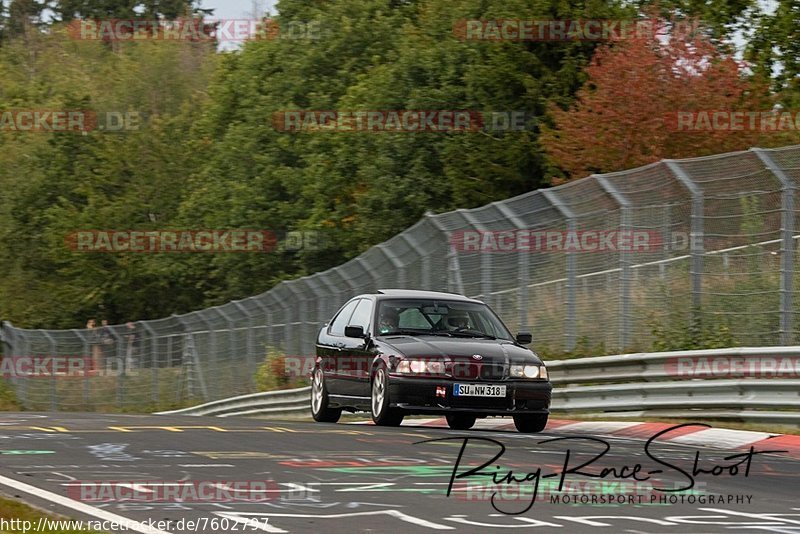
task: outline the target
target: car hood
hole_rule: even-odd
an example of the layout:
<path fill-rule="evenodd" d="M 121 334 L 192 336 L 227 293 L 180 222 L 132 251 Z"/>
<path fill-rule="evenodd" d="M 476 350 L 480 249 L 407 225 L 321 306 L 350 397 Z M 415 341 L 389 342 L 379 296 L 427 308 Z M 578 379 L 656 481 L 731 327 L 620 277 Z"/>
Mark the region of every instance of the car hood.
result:
<path fill-rule="evenodd" d="M 430 336 L 420 336 L 400 335 L 387 337 L 382 340 L 390 354 L 407 357 L 448 357 L 454 360 L 468 360 L 473 361 L 473 355 L 480 355 L 483 363 L 507 363 L 511 362 L 543 364 L 541 359 L 528 349 L 519 346 L 509 341 L 482 339 L 458 338 L 449 338 Z"/>

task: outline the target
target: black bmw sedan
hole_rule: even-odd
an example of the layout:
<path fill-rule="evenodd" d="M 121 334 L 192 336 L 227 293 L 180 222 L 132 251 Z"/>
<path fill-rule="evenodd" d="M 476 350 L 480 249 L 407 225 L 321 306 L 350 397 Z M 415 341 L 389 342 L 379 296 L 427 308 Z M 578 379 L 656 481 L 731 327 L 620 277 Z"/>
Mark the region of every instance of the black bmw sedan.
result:
<path fill-rule="evenodd" d="M 523 346 L 531 342 L 531 335 L 523 332 L 514 337 L 493 311 L 482 302 L 455 294 L 408 290 L 380 290 L 376 293 L 360 295 L 348 301 L 320 331 L 316 343 L 316 356 L 312 377 L 311 406 L 314 419 L 320 422 L 337 422 L 343 411 L 369 411 L 376 425 L 398 426 L 407 414 L 444 414 L 451 429 L 467 430 L 473 426 L 477 418 L 493 415 L 512 416 L 519 432 L 539 432 L 545 428 L 548 418 L 552 389 L 544 363 L 535 353 Z"/>

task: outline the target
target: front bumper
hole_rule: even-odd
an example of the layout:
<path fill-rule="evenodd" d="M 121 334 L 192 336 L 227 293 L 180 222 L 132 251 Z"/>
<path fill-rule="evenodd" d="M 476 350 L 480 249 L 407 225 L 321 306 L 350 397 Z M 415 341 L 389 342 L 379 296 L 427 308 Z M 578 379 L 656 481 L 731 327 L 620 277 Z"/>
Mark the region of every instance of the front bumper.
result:
<path fill-rule="evenodd" d="M 389 396 L 392 406 L 411 413 L 444 414 L 454 412 L 466 412 L 485 415 L 511 415 L 521 413 L 549 413 L 552 390 L 550 381 L 528 380 L 511 380 L 493 381 L 459 380 L 443 378 L 420 378 L 392 375 L 389 381 Z M 453 387 L 455 383 L 463 384 L 506 385 L 506 397 L 461 397 L 453 395 Z M 444 388 L 444 397 L 440 391 L 437 396 L 437 388 Z"/>

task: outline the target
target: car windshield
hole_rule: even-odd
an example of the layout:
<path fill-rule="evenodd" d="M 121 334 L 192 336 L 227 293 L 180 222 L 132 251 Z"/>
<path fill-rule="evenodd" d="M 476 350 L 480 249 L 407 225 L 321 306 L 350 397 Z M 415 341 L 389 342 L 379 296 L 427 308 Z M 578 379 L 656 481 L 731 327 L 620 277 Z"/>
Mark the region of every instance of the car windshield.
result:
<path fill-rule="evenodd" d="M 456 337 L 513 340 L 514 338 L 500 320 L 485 304 L 445 300 L 423 299 L 387 299 L 380 302 L 377 318 L 377 335 L 406 334 L 421 334 Z"/>

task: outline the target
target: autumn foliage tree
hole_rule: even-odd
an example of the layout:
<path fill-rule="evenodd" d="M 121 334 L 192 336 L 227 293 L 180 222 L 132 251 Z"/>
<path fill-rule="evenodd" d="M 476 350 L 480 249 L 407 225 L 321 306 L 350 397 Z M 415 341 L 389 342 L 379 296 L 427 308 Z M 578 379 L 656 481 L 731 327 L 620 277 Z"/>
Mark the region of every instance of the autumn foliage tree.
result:
<path fill-rule="evenodd" d="M 663 158 L 691 157 L 749 148 L 758 144 L 773 145 L 787 142 L 787 133 L 778 133 L 767 138 L 758 128 L 729 129 L 700 127 L 699 120 L 691 128 L 677 124 L 678 113 L 726 110 L 735 111 L 770 111 L 772 104 L 765 84 L 752 77 L 747 77 L 741 65 L 701 35 L 689 36 L 672 34 L 665 36 L 654 32 L 651 36 L 611 43 L 598 49 L 586 71 L 587 81 L 577 94 L 573 105 L 567 109 L 551 106 L 552 126 L 543 128 L 542 145 L 556 167 L 554 182 L 585 177 L 590 174 L 621 170 L 648 164 Z"/>

